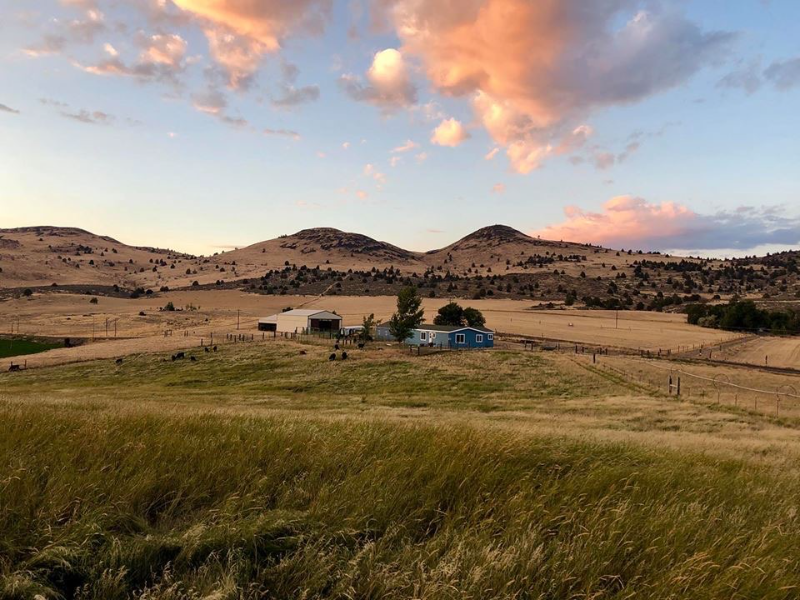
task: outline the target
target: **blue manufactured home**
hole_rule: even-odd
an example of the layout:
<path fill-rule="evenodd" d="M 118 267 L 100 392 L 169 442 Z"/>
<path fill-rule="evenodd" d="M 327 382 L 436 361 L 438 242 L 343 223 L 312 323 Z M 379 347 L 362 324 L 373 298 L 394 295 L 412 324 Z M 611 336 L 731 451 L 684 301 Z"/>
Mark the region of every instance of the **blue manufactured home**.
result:
<path fill-rule="evenodd" d="M 494 331 L 483 327 L 461 326 L 443 326 L 422 324 L 412 331 L 412 336 L 405 342 L 410 345 L 427 346 L 448 349 L 492 348 L 494 344 Z M 377 326 L 376 334 L 378 339 L 385 340 L 395 340 L 390 332 L 388 322 Z"/>

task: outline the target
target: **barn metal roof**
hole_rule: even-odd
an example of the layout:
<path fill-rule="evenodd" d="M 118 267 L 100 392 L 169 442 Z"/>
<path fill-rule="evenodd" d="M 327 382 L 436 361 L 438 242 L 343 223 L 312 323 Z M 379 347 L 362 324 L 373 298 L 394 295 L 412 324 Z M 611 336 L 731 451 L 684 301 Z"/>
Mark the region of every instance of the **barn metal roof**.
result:
<path fill-rule="evenodd" d="M 322 314 L 332 315 L 333 317 L 342 318 L 337 315 L 329 311 L 322 310 L 306 309 L 293 309 L 279 314 L 281 315 L 292 316 L 305 316 L 307 317 Z"/>
<path fill-rule="evenodd" d="M 293 310 L 282 312 L 259 320 L 259 322 L 268 323 L 276 323 L 278 318 L 281 316 L 308 317 L 321 316 L 325 318 L 333 320 L 337 319 L 341 320 L 342 317 L 331 312 L 322 310 L 304 309 L 293 309 Z"/>

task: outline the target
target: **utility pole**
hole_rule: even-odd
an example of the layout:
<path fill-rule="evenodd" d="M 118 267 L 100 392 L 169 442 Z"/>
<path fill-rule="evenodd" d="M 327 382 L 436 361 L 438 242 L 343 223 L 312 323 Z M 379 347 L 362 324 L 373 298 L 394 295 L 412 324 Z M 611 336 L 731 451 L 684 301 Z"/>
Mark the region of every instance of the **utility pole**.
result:
<path fill-rule="evenodd" d="M 619 311 L 617 309 L 615 312 L 615 329 L 618 329 Z"/>
<path fill-rule="evenodd" d="M 240 311 L 241 310 L 237 309 L 237 330 L 241 329 L 240 328 Z"/>

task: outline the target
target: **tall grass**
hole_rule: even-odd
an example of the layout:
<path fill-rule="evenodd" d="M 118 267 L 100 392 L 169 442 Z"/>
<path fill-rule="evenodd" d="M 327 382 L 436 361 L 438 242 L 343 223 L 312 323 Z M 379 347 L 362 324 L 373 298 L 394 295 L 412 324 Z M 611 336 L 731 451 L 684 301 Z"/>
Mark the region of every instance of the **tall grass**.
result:
<path fill-rule="evenodd" d="M 651 598 L 698 599 L 743 598 L 787 599 L 800 597 L 800 529 L 797 513 L 798 483 L 795 476 L 756 469 L 743 463 L 615 445 L 527 436 L 450 426 L 408 426 L 360 421 L 324 422 L 310 419 L 252 418 L 166 412 L 109 411 L 73 406 L 53 407 L 0 404 L 0 596 L 6 598 L 171 598 Z"/>

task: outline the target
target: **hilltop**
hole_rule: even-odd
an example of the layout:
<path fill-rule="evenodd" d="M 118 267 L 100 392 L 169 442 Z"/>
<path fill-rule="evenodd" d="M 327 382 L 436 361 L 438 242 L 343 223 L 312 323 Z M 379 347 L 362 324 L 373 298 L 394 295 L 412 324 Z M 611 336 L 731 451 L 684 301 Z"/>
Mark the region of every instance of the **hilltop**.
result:
<path fill-rule="evenodd" d="M 523 272 L 526 266 L 550 261 L 551 257 L 571 257 L 576 263 L 585 260 L 599 252 L 606 254 L 611 251 L 589 245 L 545 240 L 531 237 L 511 227 L 504 225 L 493 225 L 476 231 L 443 248 L 425 253 L 423 260 L 429 265 L 435 267 L 441 266 L 452 271 L 482 272 L 487 270 L 498 271 Z"/>
<path fill-rule="evenodd" d="M 266 270 L 283 268 L 286 264 L 295 265 L 317 266 L 339 271 L 380 269 L 393 266 L 409 271 L 424 269 L 418 254 L 361 234 L 346 232 L 333 228 L 311 228 L 270 240 L 210 257 L 209 263 L 215 265 L 215 272 L 226 266 L 234 267 L 237 274 L 246 277 L 261 276 Z"/>

